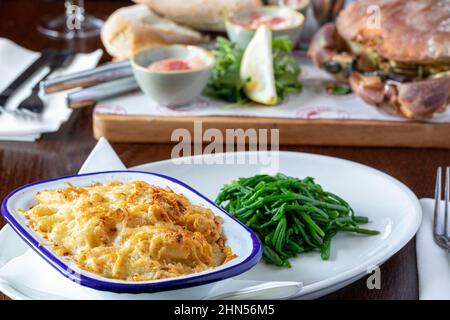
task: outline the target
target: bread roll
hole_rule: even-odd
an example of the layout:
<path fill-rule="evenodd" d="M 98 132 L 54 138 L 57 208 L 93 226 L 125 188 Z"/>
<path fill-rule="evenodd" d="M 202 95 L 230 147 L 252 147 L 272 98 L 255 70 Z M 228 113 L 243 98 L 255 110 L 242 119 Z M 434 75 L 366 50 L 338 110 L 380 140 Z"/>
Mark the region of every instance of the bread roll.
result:
<path fill-rule="evenodd" d="M 132 0 L 138 3 L 146 4 L 155 12 L 171 20 L 198 30 L 209 31 L 225 31 L 224 19 L 224 15 L 231 14 L 238 11 L 262 6 L 262 0 Z"/>
<path fill-rule="evenodd" d="M 127 7 L 121 8 L 114 12 L 107 20 L 104 24 L 101 31 L 101 39 L 108 53 L 116 59 L 120 60 L 129 58 L 134 54 L 146 48 L 160 45 L 181 43 L 182 44 L 196 44 L 205 42 L 209 39 L 198 32 L 187 27 L 181 26 L 167 19 L 161 17 L 152 12 L 146 5 L 133 5 Z"/>

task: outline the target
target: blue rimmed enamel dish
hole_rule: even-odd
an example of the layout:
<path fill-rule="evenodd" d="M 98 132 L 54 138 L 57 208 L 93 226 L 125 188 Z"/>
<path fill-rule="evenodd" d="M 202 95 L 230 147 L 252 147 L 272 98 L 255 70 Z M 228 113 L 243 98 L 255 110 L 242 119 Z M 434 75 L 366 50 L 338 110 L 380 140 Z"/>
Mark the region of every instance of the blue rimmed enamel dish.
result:
<path fill-rule="evenodd" d="M 196 190 L 180 181 L 164 175 L 140 171 L 110 171 L 62 177 L 41 181 L 29 184 L 17 189 L 8 195 L 4 200 L 1 207 L 1 212 L 4 218 L 21 238 L 48 263 L 67 278 L 84 286 L 99 290 L 121 293 L 152 293 L 198 286 L 204 287 L 208 284 L 238 275 L 250 269 L 258 263 L 262 255 L 262 246 L 257 236 L 249 229 Z M 238 257 L 216 268 L 198 273 L 172 278 L 148 281 L 126 281 L 106 278 L 78 268 L 74 262 L 67 258 L 59 256 L 49 247 L 39 245 L 46 240 L 28 226 L 26 218 L 16 210 L 20 209 L 26 210 L 35 204 L 34 196 L 37 192 L 46 189 L 66 188 L 65 183 L 69 182 L 77 187 L 91 185 L 96 182 L 105 183 L 113 181 L 130 182 L 128 181 L 141 180 L 160 187 L 169 187 L 174 191 L 184 195 L 194 204 L 201 205 L 212 210 L 213 213 L 223 219 L 223 230 L 227 243 Z"/>

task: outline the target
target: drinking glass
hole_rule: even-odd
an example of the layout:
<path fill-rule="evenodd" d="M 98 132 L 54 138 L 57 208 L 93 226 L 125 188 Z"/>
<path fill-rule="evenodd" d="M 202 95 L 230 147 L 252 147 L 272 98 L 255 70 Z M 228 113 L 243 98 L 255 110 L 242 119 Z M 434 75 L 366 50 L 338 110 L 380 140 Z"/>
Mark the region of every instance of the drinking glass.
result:
<path fill-rule="evenodd" d="M 42 22 L 38 26 L 38 30 L 42 33 L 50 37 L 60 39 L 87 38 L 97 36 L 99 35 L 103 21 L 100 19 L 85 13 L 84 0 L 65 0 L 64 3 L 65 13 L 55 17 L 45 17 Z"/>

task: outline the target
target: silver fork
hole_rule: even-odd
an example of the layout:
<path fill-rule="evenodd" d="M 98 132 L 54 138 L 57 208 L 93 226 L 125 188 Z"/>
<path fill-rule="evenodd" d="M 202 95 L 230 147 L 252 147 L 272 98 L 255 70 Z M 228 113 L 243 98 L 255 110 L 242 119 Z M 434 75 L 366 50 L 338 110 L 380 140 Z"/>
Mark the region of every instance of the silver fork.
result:
<path fill-rule="evenodd" d="M 446 167 L 445 173 L 444 196 L 444 213 L 442 216 L 440 207 L 441 195 L 442 168 L 438 167 L 436 176 L 435 197 L 434 215 L 433 222 L 433 232 L 434 240 L 436 244 L 450 252 L 450 240 L 449 217 L 449 204 L 450 182 L 450 167 Z"/>
<path fill-rule="evenodd" d="M 27 116 L 32 118 L 39 117 L 42 113 L 44 109 L 44 103 L 39 95 L 41 83 L 51 74 L 56 70 L 66 66 L 66 65 L 70 63 L 74 55 L 73 51 L 64 50 L 66 51 L 55 52 L 49 64 L 49 69 L 43 78 L 33 87 L 30 95 L 21 102 L 15 111 L 15 114 L 21 116 Z"/>

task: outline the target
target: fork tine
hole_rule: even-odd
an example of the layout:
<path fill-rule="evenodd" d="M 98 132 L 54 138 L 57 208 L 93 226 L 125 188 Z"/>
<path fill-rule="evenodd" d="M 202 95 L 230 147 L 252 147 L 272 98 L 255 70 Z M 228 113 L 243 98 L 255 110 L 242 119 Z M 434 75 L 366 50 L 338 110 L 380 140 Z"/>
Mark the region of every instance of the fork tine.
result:
<path fill-rule="evenodd" d="M 449 241 L 448 236 L 449 236 L 448 223 L 448 207 L 450 184 L 450 167 L 447 166 L 446 168 L 445 187 L 445 203 L 444 220 L 443 236 L 447 237 L 446 241 Z"/>
<path fill-rule="evenodd" d="M 439 234 L 438 227 L 438 220 L 440 209 L 441 188 L 441 184 L 442 168 L 438 167 L 436 175 L 435 196 L 434 216 L 433 219 L 433 232 L 435 237 Z"/>

